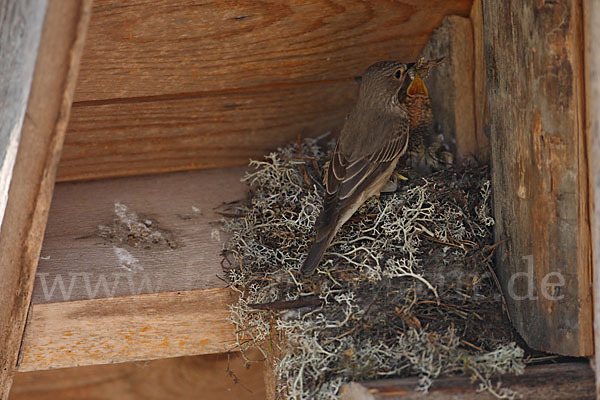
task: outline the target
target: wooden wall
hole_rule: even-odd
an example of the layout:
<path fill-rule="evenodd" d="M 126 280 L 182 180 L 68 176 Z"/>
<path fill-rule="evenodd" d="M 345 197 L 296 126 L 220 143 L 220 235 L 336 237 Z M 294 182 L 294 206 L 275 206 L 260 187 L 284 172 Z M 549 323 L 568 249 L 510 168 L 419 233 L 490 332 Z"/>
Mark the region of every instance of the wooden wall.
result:
<path fill-rule="evenodd" d="M 498 248 L 497 268 L 515 327 L 531 347 L 555 353 L 571 355 L 593 355 L 590 229 L 589 223 L 588 178 L 585 131 L 583 32 L 582 1 L 576 0 L 535 2 L 483 0 L 485 59 L 487 68 L 488 122 L 490 134 L 495 225 L 496 238 L 507 242 Z"/>
<path fill-rule="evenodd" d="M 339 128 L 355 97 L 355 78 L 371 63 L 384 59 L 414 60 L 435 28 L 440 25 L 445 14 L 469 16 L 472 0 L 415 0 L 353 2 L 316 0 L 306 1 L 237 1 L 203 2 L 187 0 L 147 0 L 124 2 L 117 0 L 95 0 L 72 112 L 58 173 L 58 181 L 141 174 L 245 164 L 250 156 L 256 158 L 300 135 L 319 135 Z"/>

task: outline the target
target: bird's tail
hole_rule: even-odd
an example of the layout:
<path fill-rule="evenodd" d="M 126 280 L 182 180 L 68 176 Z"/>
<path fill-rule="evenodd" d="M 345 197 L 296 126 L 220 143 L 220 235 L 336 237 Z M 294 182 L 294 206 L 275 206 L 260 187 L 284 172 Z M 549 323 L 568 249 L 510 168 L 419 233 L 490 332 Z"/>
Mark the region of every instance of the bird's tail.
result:
<path fill-rule="evenodd" d="M 322 258 L 325 251 L 329 245 L 336 231 L 332 230 L 324 235 L 318 235 L 313 244 L 302 266 L 300 271 L 303 276 L 308 276 L 312 274 L 315 270 L 319 264 Z"/>
<path fill-rule="evenodd" d="M 300 270 L 302 276 L 307 276 L 312 274 L 318 266 L 322 258 L 325 251 L 331 242 L 339 227 L 339 212 L 340 208 L 336 198 L 326 197 L 324 203 L 324 207 L 316 221 L 316 236 L 312 246 Z"/>

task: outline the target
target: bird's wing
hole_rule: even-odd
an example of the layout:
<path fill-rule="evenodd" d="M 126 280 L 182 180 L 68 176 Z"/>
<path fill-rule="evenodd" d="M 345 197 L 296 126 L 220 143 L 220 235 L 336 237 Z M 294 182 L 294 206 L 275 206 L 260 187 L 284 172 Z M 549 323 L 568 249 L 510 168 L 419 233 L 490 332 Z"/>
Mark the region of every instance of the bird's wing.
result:
<path fill-rule="evenodd" d="M 348 211 L 357 205 L 361 195 L 371 184 L 381 178 L 388 170 L 390 165 L 405 152 L 408 146 L 408 123 L 402 123 L 398 129 L 398 133 L 394 135 L 375 151 L 369 154 L 352 159 L 341 152 L 339 141 L 336 146 L 327 170 L 325 179 L 326 191 L 324 202 L 324 207 L 320 214 L 316 224 L 316 238 L 301 269 L 303 275 L 309 274 L 314 271 L 341 223 L 348 217 Z"/>
<path fill-rule="evenodd" d="M 371 154 L 352 160 L 348 160 L 340 150 L 338 145 L 335 147 L 327 173 L 326 186 L 326 191 L 327 197 L 335 197 L 338 201 L 342 201 L 352 196 L 357 190 L 370 184 L 373 179 L 377 177 L 382 169 L 385 170 L 389 164 L 403 154 L 406 150 L 408 142 L 408 129 L 403 129 L 400 133 L 395 135 L 378 150 Z"/>

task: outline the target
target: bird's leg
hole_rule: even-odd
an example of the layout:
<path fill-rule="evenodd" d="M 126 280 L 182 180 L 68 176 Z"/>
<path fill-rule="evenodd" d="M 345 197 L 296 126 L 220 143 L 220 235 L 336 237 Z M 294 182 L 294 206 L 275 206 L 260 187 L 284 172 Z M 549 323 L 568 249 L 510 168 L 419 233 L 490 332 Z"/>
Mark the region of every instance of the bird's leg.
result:
<path fill-rule="evenodd" d="M 405 180 L 403 181 L 408 181 L 409 179 L 409 178 L 403 175 L 396 171 L 394 171 L 392 175 L 394 177 L 398 179 Z"/>

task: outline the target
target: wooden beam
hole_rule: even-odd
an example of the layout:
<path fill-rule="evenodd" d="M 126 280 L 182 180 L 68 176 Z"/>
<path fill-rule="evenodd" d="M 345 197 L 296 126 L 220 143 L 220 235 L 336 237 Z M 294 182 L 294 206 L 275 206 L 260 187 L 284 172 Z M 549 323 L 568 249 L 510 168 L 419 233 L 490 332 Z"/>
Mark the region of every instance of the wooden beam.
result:
<path fill-rule="evenodd" d="M 590 228 L 588 222 L 588 170 L 584 124 L 584 101 L 582 23 L 581 1 L 533 2 L 483 0 L 484 30 L 487 75 L 488 111 L 492 157 L 492 175 L 496 241 L 507 240 L 497 251 L 497 268 L 514 325 L 526 342 L 535 349 L 567 355 L 592 355 L 593 347 L 590 260 Z"/>
<path fill-rule="evenodd" d="M 5 211 L 12 174 L 15 161 L 32 80 L 47 2 L 44 0 L 39 2 L 10 0 L 0 4 L 0 75 L 3 79 L 0 83 L 0 226 Z"/>
<path fill-rule="evenodd" d="M 10 400 L 77 399 L 111 400 L 164 399 L 193 399 L 228 400 L 232 398 L 247 400 L 265 400 L 265 387 L 263 381 L 263 364 L 257 362 L 247 363 L 239 353 L 227 354 L 182 357 L 142 362 L 137 362 L 69 368 L 22 373 L 16 372 Z M 260 359 L 260 353 L 256 351 L 248 354 L 253 359 Z"/>
<path fill-rule="evenodd" d="M 475 124 L 475 131 L 477 147 L 476 158 L 484 163 L 489 163 L 490 157 L 490 147 L 489 138 L 486 131 L 487 117 L 487 105 L 486 72 L 484 50 L 484 40 L 483 33 L 484 27 L 482 5 L 482 0 L 474 0 L 470 15 L 470 19 L 473 33 L 473 78 L 474 100 Z"/>
<path fill-rule="evenodd" d="M 231 352 L 236 350 L 234 326 L 229 322 L 229 305 L 234 302 L 233 292 L 225 288 L 208 289 L 136 295 L 33 305 L 31 319 L 28 323 L 23 344 L 23 354 L 19 372 L 89 365 L 107 364 L 182 356 Z"/>
<path fill-rule="evenodd" d="M 444 15 L 469 15 L 472 0 L 433 0 L 426 2 L 380 0 L 348 4 L 341 0 L 241 2 L 237 1 L 203 2 L 188 0 L 142 0 L 124 5 L 118 0 L 96 0 L 84 54 L 73 113 L 58 174 L 58 180 L 63 181 L 244 165 L 249 157 L 258 157 L 301 135 L 317 135 L 340 128 L 355 97 L 356 85 L 353 80 L 370 64 L 383 59 L 415 60 L 433 29 L 440 24 Z"/>
<path fill-rule="evenodd" d="M 594 374 L 588 363 L 570 363 L 566 364 L 552 364 L 526 367 L 524 374 L 519 376 L 506 375 L 501 378 L 502 386 L 515 390 L 522 395 L 524 399 L 548 399 L 557 400 L 584 399 L 594 399 Z M 361 383 L 351 383 L 342 388 L 341 400 L 402 400 L 423 399 L 423 391 L 416 390 L 419 384 L 417 377 L 409 378 L 372 381 Z M 427 399 L 442 400 L 460 399 L 467 400 L 490 400 L 498 398 L 487 392 L 478 390 L 478 384 L 473 382 L 468 376 L 451 376 L 436 379 L 427 394 Z"/>
<path fill-rule="evenodd" d="M 61 183 L 56 186 L 35 282 L 31 315 L 26 331 L 19 370 L 24 371 L 132 361 L 189 355 L 235 351 L 235 331 L 229 320 L 229 306 L 235 300 L 223 277 L 220 252 L 227 235 L 220 231 L 216 222 L 222 217 L 216 208 L 224 203 L 244 199 L 247 188 L 240 180 L 245 168 L 230 168 L 75 183 Z"/>
<path fill-rule="evenodd" d="M 589 215 L 591 232 L 592 260 L 592 274 L 594 299 L 593 316 L 594 323 L 596 390 L 597 397 L 600 398 L 600 24 L 600 3 L 593 1 L 583 1 L 584 8 L 585 70 L 586 94 L 586 128 L 587 156 L 589 171 Z"/>
<path fill-rule="evenodd" d="M 91 1 L 72 1 L 50 0 L 47 8 L 24 122 L 12 177 L 0 239 L 0 329 L 0 398 L 5 399 L 8 395 L 21 344 L 27 311 L 29 307 L 36 269 L 53 188 L 55 175 L 69 114 L 80 57 L 91 8 Z M 29 24 L 13 19 L 22 30 L 21 34 L 27 35 Z M 45 4 L 36 1 L 26 3 L 32 11 Z M 27 13 L 13 13 L 10 18 L 19 18 Z M 2 7 L 17 2 L 2 2 Z"/>
<path fill-rule="evenodd" d="M 469 18 L 457 16 L 449 16 L 444 18 L 442 25 L 434 31 L 423 51 L 423 56 L 429 59 L 437 58 L 441 56 L 445 57 L 444 63 L 432 70 L 427 78 L 433 114 L 436 122 L 447 143 L 452 147 L 459 161 L 471 158 L 477 157 L 480 145 L 477 140 L 475 114 L 474 83 L 474 48 L 472 23 Z"/>

